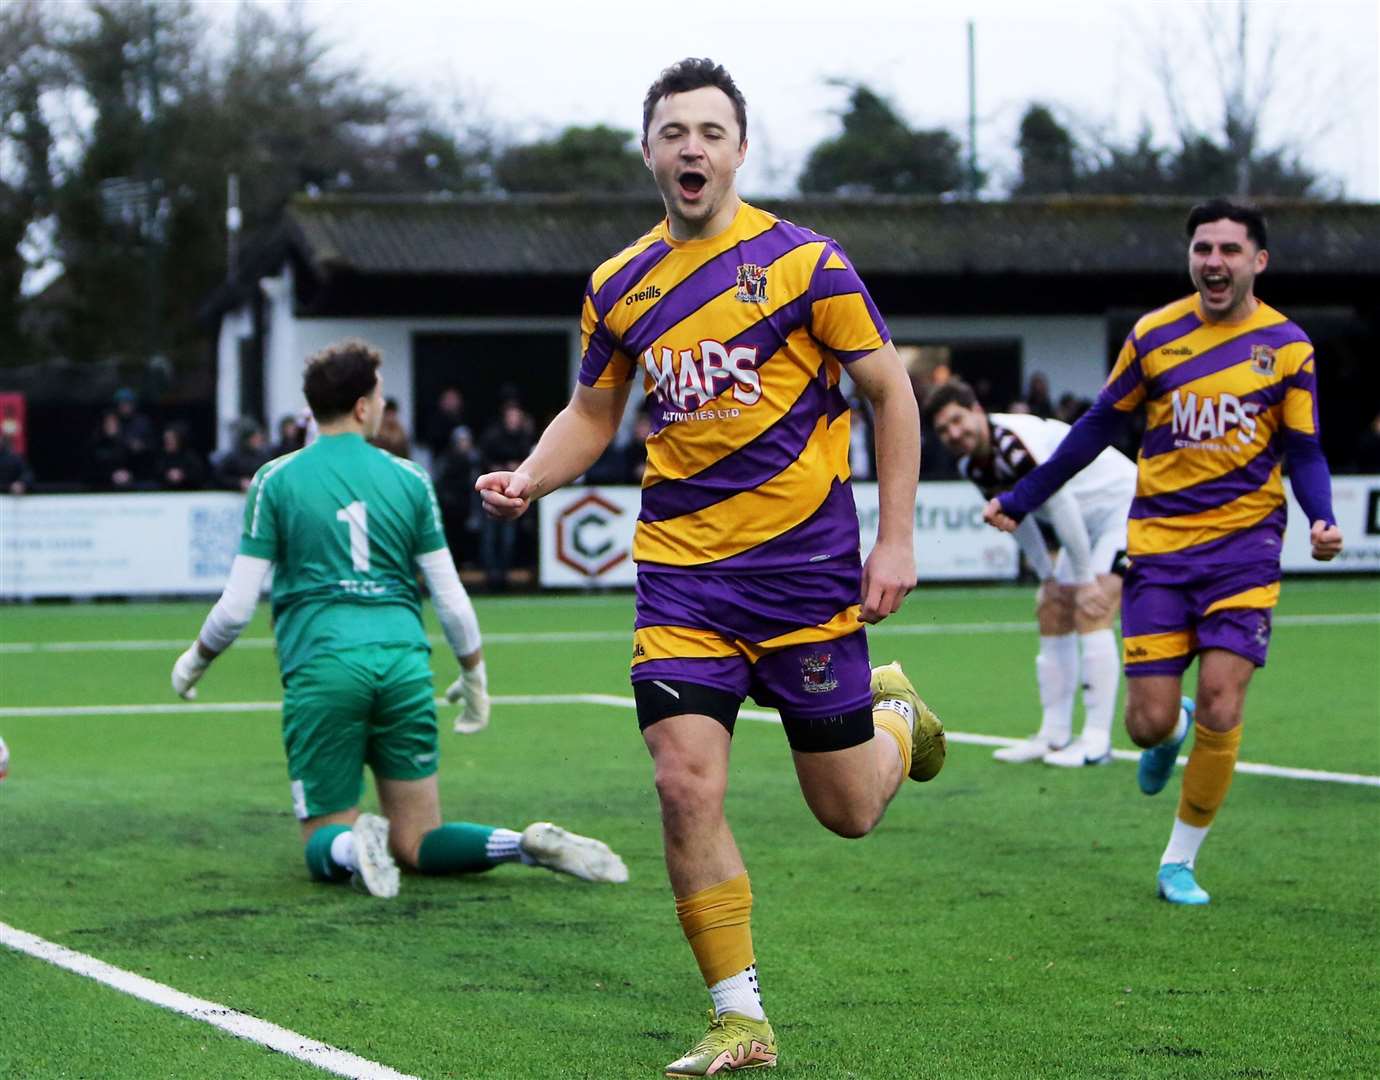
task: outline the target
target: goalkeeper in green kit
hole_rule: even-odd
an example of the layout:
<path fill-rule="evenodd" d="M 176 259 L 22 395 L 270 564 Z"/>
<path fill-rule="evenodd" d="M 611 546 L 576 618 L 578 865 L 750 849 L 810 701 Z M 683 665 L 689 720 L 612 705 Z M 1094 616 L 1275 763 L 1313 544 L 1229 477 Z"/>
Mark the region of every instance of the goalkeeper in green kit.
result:
<path fill-rule="evenodd" d="M 446 699 L 465 703 L 455 729 L 475 732 L 487 724 L 489 705 L 477 618 L 445 545 L 436 498 L 425 470 L 365 442 L 377 430 L 385 408 L 379 354 L 363 342 L 346 340 L 309 359 L 303 390 L 321 432 L 308 448 L 270 461 L 259 470 L 247 494 L 242 539 L 223 594 L 206 619 L 197 639 L 172 667 L 172 688 L 187 699 L 213 659 L 231 645 L 251 619 L 266 575 L 273 569 L 272 610 L 283 686 L 283 734 L 294 805 L 312 878 L 324 881 L 356 880 L 377 897 L 397 895 L 400 865 L 427 874 L 473 873 L 506 861 L 540 866 L 591 881 L 626 881 L 625 864 L 605 844 L 541 821 L 516 831 L 469 823 L 442 823 L 437 782 L 439 743 L 427 644 L 415 572 L 423 574 L 446 637 L 462 668 Z M 382 816 L 359 813 L 365 764 L 374 774 Z"/>

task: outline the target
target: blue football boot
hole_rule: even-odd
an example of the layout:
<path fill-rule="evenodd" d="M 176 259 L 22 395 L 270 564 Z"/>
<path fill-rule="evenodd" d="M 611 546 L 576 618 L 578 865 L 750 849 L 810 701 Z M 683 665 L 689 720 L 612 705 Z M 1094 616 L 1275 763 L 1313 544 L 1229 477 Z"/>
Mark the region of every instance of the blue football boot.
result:
<path fill-rule="evenodd" d="M 1186 905 L 1207 905 L 1210 900 L 1210 895 L 1197 884 L 1191 864 L 1185 863 L 1168 863 L 1160 866 L 1157 876 L 1158 896 L 1171 903 Z"/>
<path fill-rule="evenodd" d="M 1147 795 L 1154 795 L 1163 790 L 1172 774 L 1179 750 L 1194 722 L 1195 703 L 1190 697 L 1182 697 L 1180 706 L 1187 716 L 1184 733 L 1176 739 L 1172 739 L 1145 750 L 1140 755 L 1137 778 L 1140 790 Z"/>

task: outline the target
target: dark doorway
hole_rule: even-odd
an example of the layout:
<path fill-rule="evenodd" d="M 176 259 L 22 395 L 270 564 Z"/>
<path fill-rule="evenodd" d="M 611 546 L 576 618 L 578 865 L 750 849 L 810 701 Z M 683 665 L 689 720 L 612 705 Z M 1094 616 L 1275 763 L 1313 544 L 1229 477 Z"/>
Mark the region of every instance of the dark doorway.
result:
<path fill-rule="evenodd" d="M 949 344 L 953 372 L 973 387 L 994 412 L 1005 410 L 1023 395 L 1021 345 L 1018 339 L 975 342 L 962 342 Z"/>
<path fill-rule="evenodd" d="M 990 411 L 1005 411 L 1011 403 L 1022 396 L 1022 352 L 1020 339 L 996 339 L 972 341 L 926 340 L 897 340 L 897 347 L 908 370 L 922 388 L 940 380 L 937 369 L 946 368 L 974 388 L 985 407 Z"/>
<path fill-rule="evenodd" d="M 441 391 L 453 385 L 464 397 L 465 420 L 477 441 L 497 418 L 501 394 L 512 386 L 539 433 L 570 398 L 570 338 L 560 331 L 532 332 L 421 333 L 413 335 L 413 414 L 420 424 L 431 416 Z"/>

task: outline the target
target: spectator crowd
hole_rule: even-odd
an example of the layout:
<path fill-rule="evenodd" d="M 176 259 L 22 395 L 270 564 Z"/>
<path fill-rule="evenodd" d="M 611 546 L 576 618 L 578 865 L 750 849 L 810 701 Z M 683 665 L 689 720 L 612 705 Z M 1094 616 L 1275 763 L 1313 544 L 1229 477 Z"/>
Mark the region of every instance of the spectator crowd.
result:
<path fill-rule="evenodd" d="M 397 401 L 389 399 L 375 444 L 401 458 L 419 458 L 433 477 L 447 542 L 458 566 L 482 572 L 484 585 L 494 592 L 507 588 L 515 568 L 531 568 L 536 562 L 535 516 L 505 522 L 484 515 L 473 484 L 481 473 L 515 468 L 530 452 L 540 431 L 516 387 L 510 384 L 500 388 L 498 415 L 480 429 L 467 413 L 463 392 L 453 385 L 443 389 L 412 435 L 406 428 Z M 245 492 L 259 468 L 272 459 L 302 448 L 315 435 L 308 414 L 282 416 L 273 437 L 251 417 L 236 421 L 230 449 L 209 455 L 201 454 L 183 421 L 155 426 L 130 388 L 117 391 L 84 446 L 84 487 L 103 492 L 227 490 Z M 647 411 L 639 408 L 584 478 L 586 484 L 640 485 L 651 424 Z M 1035 414 L 1073 424 L 1092 402 L 1067 392 L 1056 399 L 1044 374 L 1031 374 L 1023 394 L 1011 401 L 997 400 L 990 383 L 978 377 L 972 383 L 987 411 Z M 0 432 L 0 494 L 22 495 L 34 490 L 35 473 L 6 433 Z M 849 457 L 855 479 L 872 479 L 876 461 L 866 407 L 854 400 L 854 437 Z M 1380 417 L 1379 413 L 1356 440 L 1354 456 L 1338 471 L 1380 474 Z M 927 427 L 923 430 L 922 479 L 957 479 L 957 463 Z M 951 376 L 946 365 L 912 378 L 918 402 Z M 1127 449 L 1132 451 L 1140 433 L 1127 431 Z"/>

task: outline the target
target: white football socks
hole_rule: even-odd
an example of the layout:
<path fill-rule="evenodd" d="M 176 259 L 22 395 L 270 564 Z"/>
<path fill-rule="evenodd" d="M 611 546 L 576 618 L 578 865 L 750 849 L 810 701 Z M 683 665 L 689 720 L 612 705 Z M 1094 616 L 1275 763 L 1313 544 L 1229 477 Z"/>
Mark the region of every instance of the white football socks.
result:
<path fill-rule="evenodd" d="M 1120 665 L 1115 634 L 1109 627 L 1080 635 L 1083 702 L 1086 715 L 1082 738 L 1090 756 L 1098 756 L 1097 751 L 1104 752 L 1110 748 L 1111 731 L 1120 677 Z"/>
<path fill-rule="evenodd" d="M 1078 635 L 1070 633 L 1063 635 L 1041 635 L 1036 667 L 1042 712 L 1042 721 L 1039 734 L 1050 746 L 1056 748 L 1067 744 L 1071 738 L 1074 698 L 1078 685 Z"/>
<path fill-rule="evenodd" d="M 729 1011 L 757 1020 L 766 1019 L 762 1005 L 755 963 L 739 973 L 719 981 L 709 988 L 717 1017 Z"/>
<path fill-rule="evenodd" d="M 520 845 L 521 833 L 516 831 L 504 828 L 495 828 L 486 841 L 485 852 L 487 858 L 493 863 L 514 862 L 521 862 L 531 865 L 536 864 L 534 860 L 523 851 Z"/>
<path fill-rule="evenodd" d="M 1183 739 L 1186 735 L 1189 721 L 1187 711 L 1181 707 L 1179 711 L 1177 720 L 1175 726 L 1169 734 L 1158 745 Z"/>
<path fill-rule="evenodd" d="M 346 831 L 335 836 L 331 843 L 330 856 L 333 862 L 344 869 L 353 872 L 359 870 L 353 833 Z"/>
<path fill-rule="evenodd" d="M 1191 868 L 1196 860 L 1196 856 L 1211 826 L 1197 827 L 1185 823 L 1176 817 L 1169 841 L 1160 861 L 1161 866 L 1173 863 L 1187 863 Z"/>

